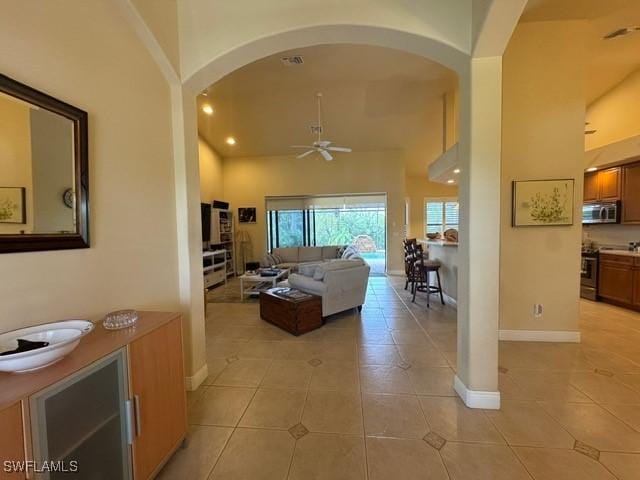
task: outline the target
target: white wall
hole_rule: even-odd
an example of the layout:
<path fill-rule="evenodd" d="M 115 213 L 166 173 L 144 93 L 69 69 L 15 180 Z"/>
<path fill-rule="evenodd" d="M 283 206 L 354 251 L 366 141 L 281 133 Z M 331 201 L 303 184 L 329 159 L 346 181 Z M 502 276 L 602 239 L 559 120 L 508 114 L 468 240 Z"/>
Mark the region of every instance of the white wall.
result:
<path fill-rule="evenodd" d="M 537 22 L 520 24 L 516 29 L 503 58 L 502 205 L 500 298 L 501 302 L 500 329 L 578 331 L 578 315 L 581 227 L 581 209 L 583 185 L 585 92 L 587 54 L 586 49 L 586 25 L 581 21 Z M 550 178 L 575 178 L 574 225 L 567 227 L 511 227 L 511 181 Z M 543 304 L 544 313 L 541 318 L 533 318 L 533 304 Z"/>
<path fill-rule="evenodd" d="M 200 192 L 201 202 L 206 203 L 211 203 L 214 199 L 223 200 L 223 160 L 213 148 L 201 137 L 198 140 L 199 166 L 200 176 Z"/>
<path fill-rule="evenodd" d="M 0 20 L 0 44 L 6 46 L 0 58 L 0 72 L 87 111 L 89 115 L 89 152 L 91 219 L 91 249 L 0 255 L 0 270 L 9 281 L 0 281 L 0 330 L 65 318 L 99 318 L 109 311 L 120 308 L 178 310 L 176 221 L 171 133 L 171 107 L 167 84 L 149 54 L 109 0 L 67 0 L 63 2 L 4 0 Z"/>

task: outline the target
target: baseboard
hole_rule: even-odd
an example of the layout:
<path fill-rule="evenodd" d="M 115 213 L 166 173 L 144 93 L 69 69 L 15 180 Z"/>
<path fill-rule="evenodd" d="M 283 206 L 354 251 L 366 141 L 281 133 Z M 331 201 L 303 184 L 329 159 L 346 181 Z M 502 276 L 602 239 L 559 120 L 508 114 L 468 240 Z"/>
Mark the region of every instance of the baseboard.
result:
<path fill-rule="evenodd" d="M 578 331 L 570 331 L 536 330 L 501 330 L 499 332 L 499 339 L 506 341 L 519 341 L 542 342 L 553 342 L 576 343 L 581 343 L 581 333 Z"/>
<path fill-rule="evenodd" d="M 468 389 L 464 383 L 456 375 L 454 378 L 454 389 L 468 408 L 483 409 L 500 410 L 500 391 L 477 391 Z"/>
<path fill-rule="evenodd" d="M 208 376 L 208 365 L 205 363 L 194 375 L 189 377 L 185 377 L 185 386 L 187 391 L 195 391 L 204 381 Z"/>

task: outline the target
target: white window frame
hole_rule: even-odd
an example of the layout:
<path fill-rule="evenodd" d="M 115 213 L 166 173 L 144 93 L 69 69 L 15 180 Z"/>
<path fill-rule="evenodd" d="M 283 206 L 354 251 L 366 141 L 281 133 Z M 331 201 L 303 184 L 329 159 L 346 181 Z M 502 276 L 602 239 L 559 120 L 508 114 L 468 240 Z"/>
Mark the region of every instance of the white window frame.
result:
<path fill-rule="evenodd" d="M 459 201 L 458 197 L 424 197 L 423 206 L 423 233 L 426 237 L 427 232 L 427 228 L 429 224 L 426 211 L 427 203 L 439 203 L 456 202 L 459 206 Z M 446 210 L 443 206 L 442 212 L 442 216 L 440 224 L 441 228 L 440 233 L 443 234 L 444 232 L 444 228 L 446 225 Z"/>

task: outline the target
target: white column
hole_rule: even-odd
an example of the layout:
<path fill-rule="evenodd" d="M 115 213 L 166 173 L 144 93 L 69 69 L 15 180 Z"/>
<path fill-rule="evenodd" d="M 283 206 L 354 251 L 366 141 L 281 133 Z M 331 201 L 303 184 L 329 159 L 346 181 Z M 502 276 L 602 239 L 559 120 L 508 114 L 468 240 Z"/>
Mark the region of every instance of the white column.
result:
<path fill-rule="evenodd" d="M 459 188 L 460 204 L 460 219 L 458 329 L 457 375 L 455 379 L 455 389 L 468 407 L 495 409 L 500 408 L 500 395 L 498 389 L 499 251 L 500 225 L 500 167 L 501 145 L 501 57 L 470 58 L 470 75 L 460 77 L 460 155 L 461 175 Z"/>

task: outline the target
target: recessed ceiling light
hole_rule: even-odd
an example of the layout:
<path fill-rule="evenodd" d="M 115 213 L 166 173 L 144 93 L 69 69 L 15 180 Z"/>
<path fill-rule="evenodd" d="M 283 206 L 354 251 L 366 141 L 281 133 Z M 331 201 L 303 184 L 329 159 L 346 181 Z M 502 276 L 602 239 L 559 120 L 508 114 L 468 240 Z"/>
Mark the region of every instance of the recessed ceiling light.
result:
<path fill-rule="evenodd" d="M 590 167 L 585 170 L 588 172 L 592 172 L 597 171 L 597 167 Z"/>
<path fill-rule="evenodd" d="M 226 139 L 226 143 L 229 145 L 235 145 L 236 143 L 236 141 L 234 137 L 229 137 Z"/>
<path fill-rule="evenodd" d="M 604 35 L 603 39 L 610 40 L 618 37 L 640 32 L 640 26 L 637 25 L 630 26 L 619 28 L 608 33 Z"/>
<path fill-rule="evenodd" d="M 210 115 L 214 114 L 214 110 L 212 106 L 208 104 L 206 104 L 202 106 L 202 110 L 205 114 Z"/>
<path fill-rule="evenodd" d="M 460 169 L 458 168 L 454 169 L 453 172 L 454 174 L 458 174 L 460 173 Z"/>
<path fill-rule="evenodd" d="M 455 180 L 454 179 L 451 179 L 447 180 L 448 185 L 449 184 L 451 184 L 455 183 Z"/>

